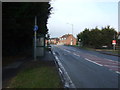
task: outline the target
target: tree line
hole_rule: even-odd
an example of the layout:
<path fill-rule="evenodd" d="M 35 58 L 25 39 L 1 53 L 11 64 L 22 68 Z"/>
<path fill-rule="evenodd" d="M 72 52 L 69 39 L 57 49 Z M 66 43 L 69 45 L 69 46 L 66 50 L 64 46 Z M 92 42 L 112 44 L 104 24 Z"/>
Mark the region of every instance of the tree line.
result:
<path fill-rule="evenodd" d="M 37 24 L 39 28 L 37 32 L 37 33 L 46 35 L 45 34 L 48 32 L 47 25 L 47 21 L 51 12 L 50 12 L 52 8 L 49 3 L 50 2 L 3 2 L 2 5 L 2 52 L 3 56 L 14 55 L 18 54 L 18 52 L 22 52 L 33 45 L 33 40 L 34 32 L 33 30 L 35 22 L 35 16 L 37 16 Z"/>
<path fill-rule="evenodd" d="M 117 40 L 117 32 L 113 27 L 112 29 L 109 25 L 104 27 L 103 26 L 100 30 L 98 27 L 96 27 L 92 29 L 85 28 L 84 31 L 80 32 L 77 36 L 77 41 L 82 40 L 80 41 L 82 45 L 82 46 L 94 48 L 102 48 L 102 46 L 107 46 L 108 48 L 112 48 L 112 40 Z"/>

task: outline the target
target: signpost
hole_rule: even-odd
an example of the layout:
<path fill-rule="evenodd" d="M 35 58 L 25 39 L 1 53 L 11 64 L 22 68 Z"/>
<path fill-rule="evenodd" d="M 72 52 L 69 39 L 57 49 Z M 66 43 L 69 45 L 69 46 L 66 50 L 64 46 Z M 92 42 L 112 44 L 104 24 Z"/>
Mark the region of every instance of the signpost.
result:
<path fill-rule="evenodd" d="M 36 62 L 36 36 L 37 32 L 36 31 L 38 30 L 37 21 L 37 17 L 35 15 L 35 20 L 34 33 L 34 59 Z"/>
<path fill-rule="evenodd" d="M 113 49 L 115 50 L 116 40 L 112 40 Z"/>

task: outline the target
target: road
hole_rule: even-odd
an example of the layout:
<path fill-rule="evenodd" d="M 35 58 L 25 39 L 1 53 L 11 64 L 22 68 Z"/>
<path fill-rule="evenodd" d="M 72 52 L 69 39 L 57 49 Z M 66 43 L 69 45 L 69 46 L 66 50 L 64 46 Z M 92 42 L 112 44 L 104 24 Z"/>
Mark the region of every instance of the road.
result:
<path fill-rule="evenodd" d="M 56 53 L 55 54 L 58 58 L 62 64 L 69 76 L 74 84 L 76 88 L 118 88 L 118 76 L 120 73 L 120 66 L 119 68 L 120 62 L 118 62 L 118 57 L 114 56 L 107 55 L 103 54 L 101 54 L 98 52 L 92 51 L 81 49 L 76 48 L 74 47 L 58 45 L 59 46 L 55 45 L 57 46 L 52 46 L 52 50 Z"/>

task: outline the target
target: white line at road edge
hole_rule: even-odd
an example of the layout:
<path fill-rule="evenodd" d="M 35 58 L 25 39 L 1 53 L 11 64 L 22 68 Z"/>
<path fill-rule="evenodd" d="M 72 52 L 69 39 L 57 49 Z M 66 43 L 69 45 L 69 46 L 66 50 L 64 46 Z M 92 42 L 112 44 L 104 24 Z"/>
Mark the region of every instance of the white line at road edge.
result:
<path fill-rule="evenodd" d="M 104 66 L 101 64 L 99 64 L 87 58 L 85 58 L 86 60 L 91 62 L 100 66 Z"/>
<path fill-rule="evenodd" d="M 55 57 L 56 61 L 57 61 L 59 66 L 62 71 L 61 71 L 63 76 L 65 80 L 65 87 L 70 88 L 76 88 L 69 76 L 62 64 L 57 56 L 54 51 L 52 51 Z"/>
<path fill-rule="evenodd" d="M 116 73 L 120 74 L 119 70 L 118 72 L 117 70 Z"/>

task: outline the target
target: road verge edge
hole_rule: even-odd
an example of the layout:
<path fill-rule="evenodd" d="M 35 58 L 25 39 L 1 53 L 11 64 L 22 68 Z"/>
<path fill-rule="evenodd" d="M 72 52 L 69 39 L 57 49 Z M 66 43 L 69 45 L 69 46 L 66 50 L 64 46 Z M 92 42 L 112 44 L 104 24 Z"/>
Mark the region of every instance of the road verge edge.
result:
<path fill-rule="evenodd" d="M 76 88 L 69 76 L 62 64 L 57 56 L 53 50 L 51 50 L 55 58 L 55 63 L 58 69 L 59 73 L 61 79 L 63 84 L 64 84 L 64 88 Z"/>

